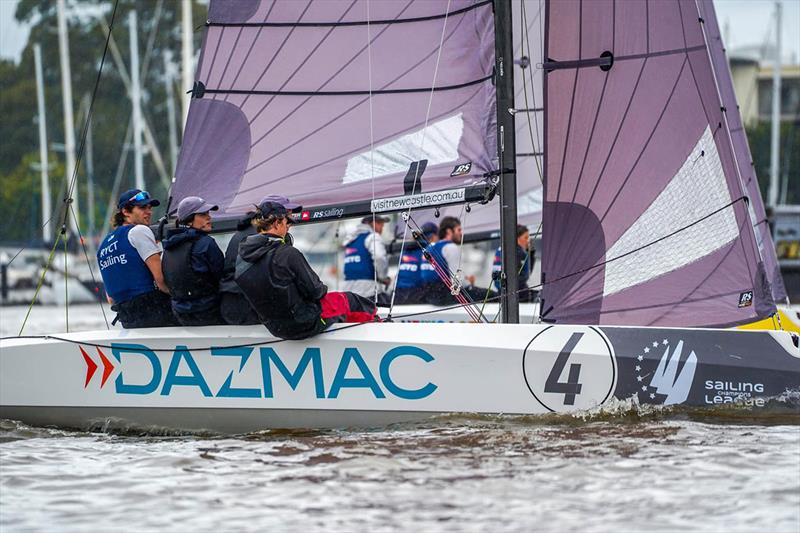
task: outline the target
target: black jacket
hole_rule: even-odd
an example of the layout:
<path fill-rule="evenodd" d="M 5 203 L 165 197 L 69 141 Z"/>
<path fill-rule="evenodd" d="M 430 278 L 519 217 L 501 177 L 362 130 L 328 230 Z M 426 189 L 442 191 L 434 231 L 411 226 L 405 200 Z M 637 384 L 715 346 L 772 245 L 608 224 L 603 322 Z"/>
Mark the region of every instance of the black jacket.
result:
<path fill-rule="evenodd" d="M 240 243 L 235 273 L 235 281 L 270 332 L 275 336 L 286 339 L 303 339 L 314 335 L 326 329 L 327 325 L 321 318 L 320 300 L 328 291 L 300 251 L 285 242 L 283 238 L 269 234 L 257 234 L 248 237 Z"/>
<path fill-rule="evenodd" d="M 236 263 L 239 251 L 239 246 L 243 240 L 252 235 L 257 234 L 255 229 L 251 224 L 241 225 L 237 229 L 238 231 L 234 234 L 229 242 L 225 252 L 223 276 L 220 282 L 220 292 L 224 292 L 237 294 L 241 294 L 241 290 L 235 282 L 235 273 Z"/>
<path fill-rule="evenodd" d="M 170 236 L 163 241 L 162 267 L 165 281 L 170 290 L 173 308 L 176 312 L 183 313 L 199 312 L 218 306 L 219 294 L 219 281 L 222 274 L 224 257 L 215 240 L 203 231 L 192 228 L 180 228 L 171 232 Z"/>

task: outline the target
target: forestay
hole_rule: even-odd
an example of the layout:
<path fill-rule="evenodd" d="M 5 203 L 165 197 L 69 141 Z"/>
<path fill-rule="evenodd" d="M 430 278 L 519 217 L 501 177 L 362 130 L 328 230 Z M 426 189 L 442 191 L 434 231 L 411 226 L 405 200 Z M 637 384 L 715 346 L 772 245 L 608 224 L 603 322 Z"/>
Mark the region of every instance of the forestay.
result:
<path fill-rule="evenodd" d="M 220 205 L 220 218 L 231 218 L 247 211 L 265 194 L 283 193 L 307 207 L 303 219 L 327 219 L 350 215 L 345 205 L 359 202 L 380 211 L 386 208 L 371 201 L 421 192 L 450 191 L 418 200 L 444 204 L 458 201 L 465 188 L 482 182 L 486 173 L 496 169 L 495 89 L 492 83 L 494 54 L 492 2 L 475 0 L 348 0 L 262 1 L 212 0 L 173 192 L 174 203 L 188 195 L 199 195 Z M 412 163 L 427 160 L 416 188 L 405 179 Z"/>
<path fill-rule="evenodd" d="M 559 322 L 670 326 L 734 325 L 770 315 L 775 309 L 748 210 L 747 195 L 720 97 L 700 14 L 695 0 L 638 2 L 595 0 L 549 2 L 546 15 L 545 138 L 545 199 L 543 215 L 543 319 Z"/>

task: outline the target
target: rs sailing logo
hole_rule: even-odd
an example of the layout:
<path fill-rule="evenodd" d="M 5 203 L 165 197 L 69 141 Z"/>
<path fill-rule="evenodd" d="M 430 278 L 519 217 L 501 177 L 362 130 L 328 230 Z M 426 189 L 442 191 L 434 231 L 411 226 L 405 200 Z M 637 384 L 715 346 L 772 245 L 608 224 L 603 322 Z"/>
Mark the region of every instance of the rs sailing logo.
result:
<path fill-rule="evenodd" d="M 665 395 L 664 405 L 678 404 L 686 401 L 694 378 L 697 364 L 697 357 L 694 351 L 690 353 L 679 373 L 678 368 L 682 353 L 684 343 L 681 339 L 671 353 L 670 346 L 665 342 L 665 350 L 660 360 L 657 368 L 650 382 L 650 387 L 655 388 L 657 394 Z"/>

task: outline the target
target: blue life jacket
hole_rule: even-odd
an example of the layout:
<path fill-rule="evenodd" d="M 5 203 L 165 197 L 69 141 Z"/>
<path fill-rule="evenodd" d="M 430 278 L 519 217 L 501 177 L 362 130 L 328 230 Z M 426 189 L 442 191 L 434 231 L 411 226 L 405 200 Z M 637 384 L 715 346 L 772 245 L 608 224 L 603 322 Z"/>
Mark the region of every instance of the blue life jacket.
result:
<path fill-rule="evenodd" d="M 518 276 L 520 287 L 526 287 L 530 274 L 530 263 L 529 254 L 521 247 L 518 245 L 516 246 L 517 258 L 519 267 Z M 501 247 L 498 247 L 495 253 L 492 269 L 492 274 L 502 271 L 502 256 Z M 500 282 L 499 278 L 493 280 L 493 286 L 496 292 L 500 292 Z"/>
<path fill-rule="evenodd" d="M 422 286 L 421 270 L 422 256 L 422 249 L 405 251 L 402 256 L 400 262 L 396 285 L 397 289 L 414 289 Z"/>
<path fill-rule="evenodd" d="M 135 248 L 128 239 L 128 234 L 136 225 L 125 225 L 115 229 L 104 239 L 98 249 L 97 258 L 107 294 L 117 303 L 125 302 L 139 296 L 156 290 L 153 276 Z"/>
<path fill-rule="evenodd" d="M 373 280 L 375 276 L 374 266 L 371 254 L 364 243 L 371 232 L 363 232 L 358 235 L 351 241 L 346 246 L 344 262 L 344 274 L 345 280 Z"/>
<path fill-rule="evenodd" d="M 438 266 L 439 266 L 447 273 L 449 266 L 442 253 L 442 248 L 452 242 L 451 240 L 441 240 L 427 247 L 427 249 Z M 421 266 L 421 276 L 423 284 L 434 283 L 441 283 L 441 279 L 434 268 L 432 264 L 423 259 L 423 263 Z"/>

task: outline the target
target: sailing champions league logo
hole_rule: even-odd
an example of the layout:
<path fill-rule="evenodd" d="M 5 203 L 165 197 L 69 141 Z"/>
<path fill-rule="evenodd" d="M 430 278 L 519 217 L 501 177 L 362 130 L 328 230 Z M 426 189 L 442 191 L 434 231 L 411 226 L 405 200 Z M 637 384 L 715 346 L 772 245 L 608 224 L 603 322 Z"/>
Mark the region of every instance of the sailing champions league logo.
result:
<path fill-rule="evenodd" d="M 310 393 L 318 399 L 335 398 L 348 389 L 363 389 L 377 399 L 392 397 L 407 400 L 428 398 L 439 387 L 423 378 L 425 365 L 436 361 L 426 350 L 413 346 L 397 346 L 386 352 L 377 363 L 370 365 L 356 347 L 347 347 L 340 353 L 324 353 L 317 347 L 308 347 L 299 358 L 280 354 L 271 347 L 217 347 L 192 353 L 189 347 L 178 345 L 164 361 L 149 347 L 136 344 L 112 344 L 112 353 L 115 364 L 97 347 L 103 373 L 99 386 L 102 390 L 112 373 L 118 370 L 114 383 L 115 394 L 170 396 L 177 391 L 193 391 L 197 396 L 239 398 L 278 398 L 305 391 L 306 398 Z M 78 346 L 86 368 L 84 388 L 88 388 L 100 365 L 83 348 Z M 329 384 L 325 379 L 336 368 Z"/>
<path fill-rule="evenodd" d="M 641 390 L 641 395 L 646 396 L 645 401 L 663 398 L 663 405 L 679 404 L 686 401 L 693 383 L 698 360 L 693 350 L 688 354 L 680 367 L 681 360 L 684 350 L 684 341 L 680 340 L 672 347 L 668 339 L 655 340 L 643 347 L 640 354 L 636 356 L 635 378 Z M 647 368 L 647 363 L 653 361 L 646 356 L 652 351 L 662 354 L 655 369 Z"/>
<path fill-rule="evenodd" d="M 535 336 L 527 346 L 523 356 L 523 370 L 526 383 L 534 398 L 546 409 L 557 412 L 583 410 L 597 406 L 606 401 L 613 393 L 617 377 L 617 363 L 613 348 L 601 332 L 594 328 L 578 326 L 570 327 L 554 327 L 550 326 Z"/>

